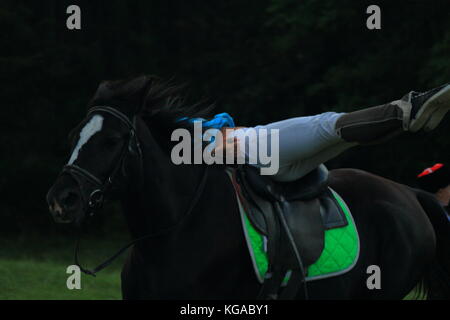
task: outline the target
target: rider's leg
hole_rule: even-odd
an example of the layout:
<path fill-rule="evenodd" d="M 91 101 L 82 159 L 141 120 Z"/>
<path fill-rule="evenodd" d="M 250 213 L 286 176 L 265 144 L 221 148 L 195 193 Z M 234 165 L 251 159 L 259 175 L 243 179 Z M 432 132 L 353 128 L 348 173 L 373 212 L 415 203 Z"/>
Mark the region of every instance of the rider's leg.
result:
<path fill-rule="evenodd" d="M 446 84 L 423 93 L 420 93 L 412 91 L 399 100 L 380 106 L 361 110 L 347 114 L 339 119 L 336 124 L 336 129 L 342 138 L 347 141 L 355 141 L 361 143 L 372 143 L 386 140 L 386 139 L 404 131 L 416 132 L 422 129 L 429 131 L 436 128 L 450 108 L 450 85 Z"/>
<path fill-rule="evenodd" d="M 333 127 L 327 136 L 330 137 L 334 135 L 340 139 L 328 139 L 333 142 L 327 145 L 323 143 L 317 146 L 314 153 L 301 157 L 293 158 L 285 154 L 285 150 L 280 147 L 280 160 L 283 159 L 283 162 L 280 161 L 280 168 L 278 173 L 272 179 L 279 181 L 293 181 L 307 174 L 320 164 L 330 160 L 351 147 L 360 144 L 370 144 L 379 143 L 387 140 L 404 131 L 403 126 L 403 113 L 396 103 L 388 103 L 388 104 L 339 115 Z M 282 139 L 280 134 L 280 145 Z M 289 142 L 285 140 L 285 144 Z"/>
<path fill-rule="evenodd" d="M 343 143 L 342 139 L 335 130 L 336 121 L 345 113 L 326 112 L 318 115 L 303 117 L 298 117 L 272 123 L 265 125 L 256 126 L 254 129 L 258 135 L 257 139 L 261 138 L 263 130 L 268 142 L 269 153 L 273 151 L 271 146 L 273 130 L 277 130 L 279 145 L 279 163 L 280 167 L 288 165 L 301 159 L 305 159 L 313 156 L 319 152 L 335 145 Z M 257 142 L 250 139 L 246 142 Z M 248 148 L 246 150 L 248 159 Z"/>
<path fill-rule="evenodd" d="M 278 129 L 279 135 L 279 163 L 280 169 L 273 179 L 286 181 L 298 179 L 309 172 L 320 164 L 333 158 L 353 145 L 373 143 L 384 141 L 404 131 L 417 131 L 421 129 L 431 130 L 438 124 L 450 108 L 450 85 L 445 85 L 421 94 L 412 92 L 408 94 L 399 100 L 383 105 L 345 114 L 339 114 L 331 112 L 309 117 L 296 118 L 256 127 L 258 133 L 262 129 L 268 129 L 268 141 L 270 150 L 270 129 Z M 245 146 L 256 141 L 246 140 Z M 255 166 L 262 166 L 257 160 Z M 249 158 L 247 152 L 245 157 Z"/>
<path fill-rule="evenodd" d="M 279 168 L 278 173 L 271 178 L 274 180 L 284 182 L 294 181 L 310 172 L 316 168 L 321 164 L 326 162 L 334 158 L 346 150 L 353 146 L 357 146 L 357 143 L 338 143 L 319 152 L 312 157 L 297 161 L 285 166 Z"/>
<path fill-rule="evenodd" d="M 248 132 L 248 128 L 242 128 L 243 135 L 239 136 L 239 143 L 243 148 L 240 150 L 245 158 L 245 162 L 259 167 L 267 167 L 273 165 L 272 163 L 266 164 L 262 164 L 256 152 L 256 158 L 249 153 L 251 145 L 255 146 L 258 145 L 262 138 L 266 139 L 269 154 L 273 157 L 278 149 L 278 159 L 279 169 L 277 173 L 273 175 L 273 179 L 279 181 L 293 181 L 305 175 L 319 165 L 335 157 L 349 148 L 359 143 L 345 141 L 336 130 L 336 122 L 346 114 L 342 113 L 327 112 L 321 114 L 305 117 L 298 117 L 289 119 L 252 128 L 257 135 L 251 136 Z M 274 148 L 272 137 L 274 134 L 278 134 L 278 148 Z M 245 140 L 245 145 L 241 142 Z"/>
<path fill-rule="evenodd" d="M 318 115 L 293 118 L 252 128 L 241 128 L 235 132 L 234 136 L 238 139 L 240 156 L 245 159 L 245 163 L 254 165 L 258 167 L 273 167 L 274 157 L 278 156 L 276 163 L 278 163 L 279 170 L 273 175 L 273 179 L 280 181 L 289 181 L 294 180 L 306 174 L 320 164 L 336 156 L 357 143 L 344 141 L 336 130 L 336 123 L 345 113 L 326 112 Z M 267 141 L 267 153 L 272 158 L 270 163 L 263 163 L 257 150 L 262 140 Z M 277 148 L 272 144 L 278 142 Z M 252 146 L 255 153 L 251 152 Z"/>

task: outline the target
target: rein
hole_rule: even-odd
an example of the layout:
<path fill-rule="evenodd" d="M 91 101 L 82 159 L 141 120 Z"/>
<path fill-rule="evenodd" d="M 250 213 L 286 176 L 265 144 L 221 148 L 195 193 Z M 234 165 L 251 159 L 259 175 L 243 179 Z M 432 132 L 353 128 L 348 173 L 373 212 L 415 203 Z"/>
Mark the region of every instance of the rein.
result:
<path fill-rule="evenodd" d="M 116 253 L 93 269 L 87 269 L 81 266 L 78 257 L 79 245 L 81 237 L 81 232 L 79 233 L 76 245 L 74 257 L 75 263 L 80 269 L 84 273 L 95 277 L 97 272 L 101 271 L 109 265 L 129 248 L 135 244 L 143 240 L 147 239 L 156 238 L 164 235 L 169 233 L 174 230 L 178 227 L 189 217 L 203 192 L 207 181 L 207 177 L 208 165 L 204 171 L 200 182 L 197 188 L 197 191 L 191 201 L 186 211 L 186 212 L 180 220 L 172 226 L 138 238 L 131 241 L 118 250 Z"/>
<path fill-rule="evenodd" d="M 101 208 L 104 202 L 105 195 L 111 187 L 116 176 L 123 164 L 126 157 L 129 153 L 133 153 L 138 156 L 142 174 L 143 161 L 141 147 L 136 132 L 136 114 L 132 121 L 123 113 L 114 108 L 106 106 L 98 106 L 90 109 L 86 115 L 89 115 L 95 112 L 104 112 L 114 116 L 128 126 L 130 133 L 128 143 L 124 144 L 119 160 L 109 176 L 103 181 L 87 170 L 73 164 L 65 165 L 61 173 L 70 175 L 76 181 L 82 197 L 84 210 L 87 214 L 87 218 L 94 215 L 95 211 Z M 196 192 L 187 209 L 186 212 L 178 222 L 167 228 L 135 239 L 125 245 L 109 258 L 93 269 L 88 269 L 81 266 L 78 256 L 79 246 L 82 233 L 80 228 L 75 247 L 74 258 L 75 264 L 86 274 L 94 276 L 98 272 L 105 268 L 110 264 L 131 246 L 143 240 L 162 236 L 170 232 L 180 226 L 185 219 L 190 215 L 203 192 L 207 179 L 208 165 L 204 171 Z M 87 198 L 83 191 L 81 179 L 85 179 L 96 187 Z"/>

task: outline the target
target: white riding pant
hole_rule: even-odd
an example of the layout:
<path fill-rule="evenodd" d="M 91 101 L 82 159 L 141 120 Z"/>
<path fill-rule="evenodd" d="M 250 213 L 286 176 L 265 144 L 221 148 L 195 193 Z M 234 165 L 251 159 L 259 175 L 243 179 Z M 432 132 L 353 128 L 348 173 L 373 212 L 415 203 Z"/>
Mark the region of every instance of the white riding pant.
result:
<path fill-rule="evenodd" d="M 245 162 L 258 167 L 268 167 L 267 162 L 261 161 L 259 154 L 252 156 L 249 152 L 249 147 L 251 143 L 256 143 L 260 146 L 260 140 L 263 136 L 267 142 L 267 154 L 273 157 L 273 153 L 278 150 L 279 158 L 279 170 L 271 177 L 275 180 L 280 181 L 292 181 L 302 177 L 323 163 L 335 157 L 344 151 L 353 146 L 357 145 L 357 143 L 350 143 L 342 140 L 336 132 L 335 125 L 338 118 L 345 113 L 326 112 L 318 115 L 303 117 L 298 117 L 272 123 L 265 125 L 260 125 L 252 128 L 256 130 L 256 136 L 252 138 L 245 138 Z M 279 148 L 274 148 L 272 144 L 276 139 L 272 141 L 273 129 L 278 131 Z M 245 128 L 245 133 L 250 128 Z"/>

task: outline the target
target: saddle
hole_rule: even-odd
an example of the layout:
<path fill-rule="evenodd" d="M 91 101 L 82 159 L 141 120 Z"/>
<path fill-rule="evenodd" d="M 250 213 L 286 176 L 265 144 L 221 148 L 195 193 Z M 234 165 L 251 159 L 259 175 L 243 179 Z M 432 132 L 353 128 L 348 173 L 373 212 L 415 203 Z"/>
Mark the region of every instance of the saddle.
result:
<path fill-rule="evenodd" d="M 260 299 L 293 299 L 297 297 L 299 289 L 303 287 L 303 298 L 308 299 L 306 284 L 307 267 L 314 263 L 320 256 L 324 247 L 325 230 L 344 226 L 348 224 L 345 216 L 332 194 L 328 186 L 328 169 L 322 164 L 316 169 L 300 179 L 292 182 L 277 182 L 267 176 L 260 175 L 258 168 L 245 165 L 232 170 L 233 182 L 238 185 L 236 189 L 247 214 L 249 220 L 255 229 L 267 238 L 267 253 L 269 265 L 259 296 Z"/>

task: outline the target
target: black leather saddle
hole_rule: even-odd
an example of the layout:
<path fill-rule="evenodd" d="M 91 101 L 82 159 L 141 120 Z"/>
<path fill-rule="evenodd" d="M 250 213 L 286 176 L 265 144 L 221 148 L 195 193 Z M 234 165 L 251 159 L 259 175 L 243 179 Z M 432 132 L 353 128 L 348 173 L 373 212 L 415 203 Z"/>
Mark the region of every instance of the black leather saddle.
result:
<path fill-rule="evenodd" d="M 252 224 L 259 232 L 267 237 L 267 252 L 269 263 L 269 267 L 259 298 L 266 299 L 292 299 L 297 297 L 299 289 L 303 286 L 303 298 L 307 298 L 306 280 L 307 267 L 317 261 L 323 251 L 325 230 L 344 226 L 348 224 L 344 214 L 328 186 L 328 169 L 322 164 L 316 169 L 300 179 L 292 182 L 276 182 L 268 176 L 259 175 L 259 169 L 252 166 L 240 166 L 234 172 L 235 180 L 240 187 L 243 203 L 249 219 Z M 282 289 L 284 278 L 289 271 L 290 277 L 286 286 Z"/>

